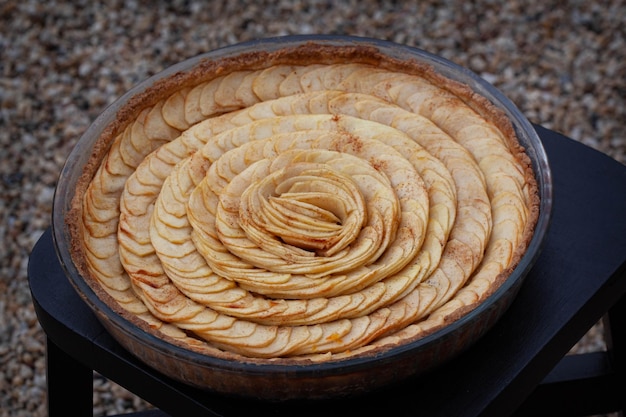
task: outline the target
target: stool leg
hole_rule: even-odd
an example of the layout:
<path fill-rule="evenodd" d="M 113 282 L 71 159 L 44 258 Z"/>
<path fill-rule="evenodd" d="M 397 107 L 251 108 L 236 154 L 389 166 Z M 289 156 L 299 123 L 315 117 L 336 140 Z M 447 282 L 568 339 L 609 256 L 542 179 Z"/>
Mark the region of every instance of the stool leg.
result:
<path fill-rule="evenodd" d="M 48 338 L 46 350 L 47 371 L 48 417 L 66 417 L 72 415 L 93 416 L 93 371 L 77 361 L 61 349 Z"/>
<path fill-rule="evenodd" d="M 609 309 L 608 314 L 604 316 L 605 338 L 608 352 L 609 352 L 613 367 L 617 375 L 617 380 L 621 386 L 620 390 L 622 391 L 621 400 L 621 409 L 620 416 L 626 415 L 626 328 L 623 326 L 626 321 L 626 294 L 613 306 Z"/>

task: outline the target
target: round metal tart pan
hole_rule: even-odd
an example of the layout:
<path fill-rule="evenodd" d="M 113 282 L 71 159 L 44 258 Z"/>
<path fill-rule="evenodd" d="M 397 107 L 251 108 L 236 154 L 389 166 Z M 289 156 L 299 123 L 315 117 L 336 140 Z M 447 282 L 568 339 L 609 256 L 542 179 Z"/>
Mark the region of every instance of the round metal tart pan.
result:
<path fill-rule="evenodd" d="M 176 65 L 142 82 L 116 101 L 99 116 L 83 135 L 69 156 L 59 178 L 53 206 L 53 233 L 56 250 L 68 278 L 81 297 L 95 313 L 105 327 L 119 343 L 145 363 L 172 378 L 197 387 L 225 394 L 267 400 L 281 400 L 301 398 L 329 398 L 363 393 L 402 379 L 419 375 L 432 370 L 465 350 L 489 330 L 511 304 L 540 251 L 548 227 L 552 201 L 552 187 L 550 171 L 545 151 L 532 125 L 508 99 L 494 87 L 470 71 L 442 58 L 418 49 L 374 39 L 333 36 L 290 36 L 258 40 L 226 47 L 193 58 Z M 303 44 L 308 42 L 338 46 L 363 45 L 375 48 L 384 54 L 399 59 L 415 60 L 429 65 L 442 75 L 467 85 L 477 93 L 487 98 L 510 118 L 519 140 L 532 162 L 540 194 L 540 213 L 533 237 L 524 256 L 505 282 L 475 309 L 443 328 L 420 339 L 368 355 L 333 361 L 304 363 L 266 360 L 234 360 L 215 357 L 185 348 L 155 334 L 121 315 L 99 298 L 94 290 L 81 275 L 73 260 L 66 216 L 78 181 L 100 135 L 118 116 L 120 109 L 136 96 L 144 92 L 157 82 L 175 74 L 192 71 L 201 63 L 256 51 L 274 51 Z"/>

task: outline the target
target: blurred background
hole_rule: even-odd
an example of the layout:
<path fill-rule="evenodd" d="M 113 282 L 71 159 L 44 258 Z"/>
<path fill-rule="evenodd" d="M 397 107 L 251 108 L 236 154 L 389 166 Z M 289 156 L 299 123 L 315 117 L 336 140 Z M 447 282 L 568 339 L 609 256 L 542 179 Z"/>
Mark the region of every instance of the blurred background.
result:
<path fill-rule="evenodd" d="M 28 257 L 33 246 L 50 223 L 52 201 L 57 177 L 67 155 L 89 124 L 109 104 L 135 84 L 177 62 L 216 48 L 261 37 L 318 33 L 372 37 L 419 47 L 469 68 L 499 88 L 531 121 L 566 135 L 626 164 L 626 0 L 568 1 L 545 0 L 401 1 L 340 1 L 336 0 L 268 1 L 74 1 L 1 0 L 0 11 L 0 416 L 45 416 L 45 339 L 32 308 L 26 273 Z M 95 373 L 94 416 L 141 410 L 151 406 Z M 598 350 L 604 347 L 598 324 L 572 351 Z"/>

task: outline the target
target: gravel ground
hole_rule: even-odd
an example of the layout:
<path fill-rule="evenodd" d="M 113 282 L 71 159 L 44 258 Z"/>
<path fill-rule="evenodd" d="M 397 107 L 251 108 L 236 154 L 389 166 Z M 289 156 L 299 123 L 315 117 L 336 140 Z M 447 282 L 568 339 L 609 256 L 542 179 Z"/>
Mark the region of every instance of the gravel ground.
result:
<path fill-rule="evenodd" d="M 215 48 L 254 38 L 301 33 L 345 34 L 380 38 L 417 46 L 468 67 L 501 89 L 532 121 L 565 134 L 626 164 L 626 0 L 570 1 L 543 0 L 498 2 L 494 0 L 397 2 L 393 1 L 244 1 L 212 2 L 190 1 L 65 1 L 0 1 L 0 240 L 4 243 L 0 249 L 0 416 L 45 416 L 45 380 L 44 337 L 32 307 L 26 275 L 27 260 L 31 249 L 50 222 L 51 204 L 57 175 L 66 157 L 80 135 L 104 107 L 136 83 L 178 61 Z M 144 409 L 150 405 L 94 374 L 94 416 Z M 600 327 L 594 328 L 573 350 L 582 351 L 603 349 Z"/>

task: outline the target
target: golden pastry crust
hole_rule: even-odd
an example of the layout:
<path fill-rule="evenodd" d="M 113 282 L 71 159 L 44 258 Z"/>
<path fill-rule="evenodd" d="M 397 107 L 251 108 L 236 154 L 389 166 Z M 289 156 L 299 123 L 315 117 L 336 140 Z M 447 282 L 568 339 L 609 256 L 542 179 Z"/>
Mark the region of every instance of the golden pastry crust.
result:
<path fill-rule="evenodd" d="M 434 332 L 472 310 L 501 285 L 523 256 L 537 221 L 539 201 L 532 167 L 506 116 L 466 86 L 442 76 L 421 63 L 391 59 L 368 47 L 338 47 L 309 44 L 298 47 L 202 62 L 195 70 L 170 76 L 132 98 L 101 137 L 78 185 L 68 220 L 75 264 L 93 289 L 113 310 L 150 332 L 185 348 L 223 358 L 250 361 L 296 362 L 336 360 L 383 351 Z"/>

